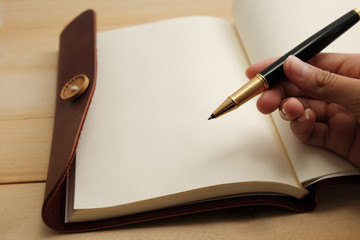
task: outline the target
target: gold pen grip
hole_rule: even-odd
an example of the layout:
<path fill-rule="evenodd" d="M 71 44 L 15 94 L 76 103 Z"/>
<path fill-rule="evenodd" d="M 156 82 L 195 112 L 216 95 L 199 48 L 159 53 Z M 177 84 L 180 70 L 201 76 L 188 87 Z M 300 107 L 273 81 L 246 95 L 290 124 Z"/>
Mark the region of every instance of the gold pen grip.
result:
<path fill-rule="evenodd" d="M 237 108 L 241 105 L 260 93 L 265 90 L 269 88 L 269 85 L 267 81 L 262 75 L 258 73 L 255 77 L 248 82 L 242 87 L 234 93 L 227 98 L 212 114 L 209 119 L 209 120 L 215 118 L 216 118 L 229 112 Z"/>
<path fill-rule="evenodd" d="M 258 73 L 258 74 L 242 87 L 234 93 L 228 98 L 231 98 L 234 102 L 236 106 L 237 107 L 238 107 L 252 98 L 270 87 L 267 81 L 262 75 Z"/>

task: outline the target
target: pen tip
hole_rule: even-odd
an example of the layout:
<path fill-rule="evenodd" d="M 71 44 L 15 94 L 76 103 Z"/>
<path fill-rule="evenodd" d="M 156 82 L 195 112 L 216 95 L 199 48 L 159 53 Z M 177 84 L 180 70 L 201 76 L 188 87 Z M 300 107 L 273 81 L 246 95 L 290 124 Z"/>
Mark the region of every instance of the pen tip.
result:
<path fill-rule="evenodd" d="M 211 114 L 211 116 L 207 119 L 210 120 L 215 118 L 215 115 Z"/>

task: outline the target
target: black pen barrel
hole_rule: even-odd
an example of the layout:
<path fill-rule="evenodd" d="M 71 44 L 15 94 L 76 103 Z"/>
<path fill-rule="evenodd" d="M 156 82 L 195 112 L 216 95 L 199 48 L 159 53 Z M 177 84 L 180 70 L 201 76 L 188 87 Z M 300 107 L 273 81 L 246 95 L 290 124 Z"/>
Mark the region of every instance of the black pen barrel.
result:
<path fill-rule="evenodd" d="M 260 72 L 260 73 L 267 81 L 270 87 L 280 79 L 284 76 L 283 64 L 285 60 L 289 55 L 293 55 L 304 61 L 307 61 L 321 51 L 332 42 L 359 21 L 360 16 L 357 10 L 352 10 L 333 22 L 322 29 L 307 39 L 290 51 Z"/>

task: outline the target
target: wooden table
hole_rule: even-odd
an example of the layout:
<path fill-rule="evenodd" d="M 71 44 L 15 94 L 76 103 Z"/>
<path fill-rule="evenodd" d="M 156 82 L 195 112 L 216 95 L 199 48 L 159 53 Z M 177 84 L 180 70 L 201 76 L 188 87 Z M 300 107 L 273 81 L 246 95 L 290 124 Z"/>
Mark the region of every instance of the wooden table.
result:
<path fill-rule="evenodd" d="M 74 1 L 70 0 L 54 1 L 0 0 L 0 167 L 0 239 L 7 239 L 90 239 L 219 239 L 360 239 L 360 186 L 333 187 L 322 191 L 319 200 L 319 206 L 314 212 L 301 214 L 274 207 L 252 207 L 212 212 L 181 217 L 136 225 L 118 229 L 77 234 L 61 234 L 48 229 L 42 222 L 40 214 L 47 172 L 53 123 L 59 34 L 64 26 L 82 11 L 91 8 L 97 12 L 98 31 L 116 28 L 170 18 L 189 15 L 207 15 L 220 17 L 231 21 L 231 0 L 124 0 L 102 1 L 90 0 Z"/>

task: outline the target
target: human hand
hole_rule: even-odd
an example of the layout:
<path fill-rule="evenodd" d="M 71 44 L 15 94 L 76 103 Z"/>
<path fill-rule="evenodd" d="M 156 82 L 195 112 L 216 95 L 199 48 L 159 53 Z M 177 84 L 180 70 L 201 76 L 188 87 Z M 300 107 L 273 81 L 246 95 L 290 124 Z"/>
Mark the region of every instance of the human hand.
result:
<path fill-rule="evenodd" d="M 358 166 L 360 166 L 360 60 L 360 54 L 350 54 L 320 53 L 310 60 L 309 63 L 305 63 L 293 56 L 288 57 L 284 63 L 284 71 L 287 77 L 284 81 L 281 81 L 272 88 L 265 91 L 259 99 L 256 105 L 261 113 L 268 114 L 279 108 L 281 117 L 285 120 L 290 121 L 290 127 L 294 134 L 303 142 L 328 149 L 346 158 Z M 247 77 L 252 78 L 276 59 L 269 59 L 250 66 L 246 71 Z"/>

